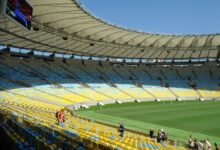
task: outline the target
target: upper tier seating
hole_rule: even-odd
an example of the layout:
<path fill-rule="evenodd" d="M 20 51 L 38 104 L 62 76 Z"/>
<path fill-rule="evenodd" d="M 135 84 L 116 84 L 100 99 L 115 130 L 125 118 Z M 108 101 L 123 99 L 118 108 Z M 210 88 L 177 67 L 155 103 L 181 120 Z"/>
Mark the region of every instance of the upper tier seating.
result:
<path fill-rule="evenodd" d="M 79 61 L 69 60 L 65 63 L 59 60 L 51 61 L 47 61 L 36 59 L 23 59 L 7 56 L 0 56 L 0 96 L 14 99 L 17 97 L 23 97 L 27 99 L 32 99 L 62 106 L 67 106 L 77 104 L 87 103 L 93 105 L 101 101 L 104 103 L 114 102 L 117 100 L 126 101 L 137 100 L 154 100 L 158 99 L 165 100 L 174 100 L 178 98 L 183 99 L 190 100 L 202 98 L 207 99 L 220 99 L 220 94 L 219 86 L 220 82 L 220 68 L 216 65 L 199 67 L 195 66 L 185 67 L 168 67 L 156 66 L 152 67 L 142 66 L 133 66 L 111 65 L 104 63 L 101 65 L 89 62 L 82 63 Z"/>

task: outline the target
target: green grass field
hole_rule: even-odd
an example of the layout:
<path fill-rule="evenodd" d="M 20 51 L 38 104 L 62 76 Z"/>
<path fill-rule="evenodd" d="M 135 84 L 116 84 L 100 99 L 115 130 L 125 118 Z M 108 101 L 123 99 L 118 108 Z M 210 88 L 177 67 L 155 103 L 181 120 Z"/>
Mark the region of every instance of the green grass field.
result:
<path fill-rule="evenodd" d="M 165 102 L 149 102 L 133 103 L 115 104 L 111 104 L 103 106 L 98 106 L 92 107 L 86 110 L 81 110 L 77 111 L 77 115 L 90 119 L 99 121 L 110 124 L 117 125 L 121 122 L 125 123 L 125 127 L 136 130 L 148 133 L 148 129 L 152 128 L 157 131 L 159 129 L 163 128 L 167 132 L 170 139 L 176 140 L 180 142 L 186 142 L 190 134 L 194 136 L 192 137 L 199 139 L 203 139 L 208 138 L 212 143 L 216 142 L 220 142 L 220 101 L 205 101 L 201 102 L 197 101 L 179 102 L 173 102 L 172 104 L 168 101 Z"/>

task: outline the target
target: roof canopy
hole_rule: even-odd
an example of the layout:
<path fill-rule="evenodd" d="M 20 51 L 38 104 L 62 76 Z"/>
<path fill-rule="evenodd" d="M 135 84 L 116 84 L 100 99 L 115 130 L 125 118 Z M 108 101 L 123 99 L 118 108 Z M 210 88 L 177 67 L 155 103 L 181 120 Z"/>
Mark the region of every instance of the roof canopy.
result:
<path fill-rule="evenodd" d="M 144 33 L 130 30 L 109 24 L 91 15 L 87 12 L 74 0 L 28 0 L 34 8 L 33 19 L 32 25 L 35 29 L 39 29 L 38 31 L 34 30 L 28 31 L 24 30 L 0 14 L 0 43 L 6 45 L 22 48 L 68 54 L 79 54 L 93 56 L 123 57 L 128 58 L 150 58 L 154 59 L 161 58 L 209 58 L 207 57 L 216 58 L 218 55 L 218 48 L 220 45 L 220 34 L 204 35 L 165 35 Z"/>

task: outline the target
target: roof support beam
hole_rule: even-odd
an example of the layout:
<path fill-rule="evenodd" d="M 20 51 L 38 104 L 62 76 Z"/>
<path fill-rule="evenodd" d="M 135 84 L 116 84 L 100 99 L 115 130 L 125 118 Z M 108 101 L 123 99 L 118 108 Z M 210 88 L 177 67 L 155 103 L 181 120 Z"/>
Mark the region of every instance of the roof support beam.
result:
<path fill-rule="evenodd" d="M 122 31 L 123 33 L 123 30 L 118 31 L 120 30 L 116 30 L 116 31 L 111 33 L 107 35 L 100 40 L 102 40 L 108 37 L 118 33 Z"/>
<path fill-rule="evenodd" d="M 90 38 L 91 36 L 95 36 L 97 34 L 107 30 L 108 31 L 112 31 L 116 30 L 116 29 L 112 27 L 108 27 L 106 28 L 91 34 L 86 37 Z M 85 29 L 84 31 L 88 30 L 89 29 Z M 90 29 L 91 29 L 91 28 L 90 27 Z"/>
<path fill-rule="evenodd" d="M 101 24 L 98 24 L 100 25 L 95 25 L 91 27 L 86 27 L 78 31 L 71 32 L 71 34 L 78 34 L 79 36 L 80 32 L 81 32 L 85 30 L 86 30 L 98 27 L 103 26 L 105 25 Z"/>
<path fill-rule="evenodd" d="M 176 37 L 174 36 L 173 36 L 163 45 L 161 46 L 164 47 L 169 47 L 169 46 L 174 38 Z"/>
<path fill-rule="evenodd" d="M 92 20 L 89 18 L 87 19 L 90 21 L 85 21 L 72 24 L 68 25 L 69 26 L 64 26 L 61 28 L 59 29 L 63 30 L 67 30 L 67 29 L 78 25 L 85 24 L 93 24 L 98 22 L 94 20 Z"/>
<path fill-rule="evenodd" d="M 42 17 L 48 15 L 59 14 L 63 14 L 63 15 L 67 13 L 72 14 L 82 14 L 80 10 L 77 10 L 79 13 L 76 13 L 76 10 L 75 11 L 71 10 L 67 10 L 69 11 L 64 11 L 52 12 L 39 15 L 37 15 L 33 16 L 33 19 L 35 19 L 39 17 Z"/>
<path fill-rule="evenodd" d="M 124 35 L 118 38 L 114 39 L 114 41 L 111 41 L 115 43 L 116 41 L 122 39 L 122 38 L 134 33 L 131 32 L 129 32 Z"/>
<path fill-rule="evenodd" d="M 141 36 L 143 36 L 143 34 L 138 34 L 132 38 L 125 43 L 126 44 L 130 44 L 128 43 L 135 39 Z"/>
<path fill-rule="evenodd" d="M 137 46 L 140 46 L 141 44 L 142 43 L 153 36 L 154 35 L 148 35 L 147 37 L 138 43 L 137 42 Z"/>
<path fill-rule="evenodd" d="M 158 47 L 159 40 L 163 38 L 165 36 L 159 36 L 161 37 L 157 37 L 159 38 L 157 39 L 150 45 L 148 46 L 153 47 Z"/>
<path fill-rule="evenodd" d="M 72 19 L 76 19 L 81 18 L 83 21 L 83 19 L 87 19 L 88 17 L 89 16 L 81 15 L 83 16 L 79 16 L 69 17 L 61 19 L 48 22 L 44 23 L 48 25 L 62 21 Z"/>
<path fill-rule="evenodd" d="M 215 36 L 213 35 L 208 35 L 206 41 L 204 45 L 204 47 L 210 47 L 213 39 L 214 39 Z"/>

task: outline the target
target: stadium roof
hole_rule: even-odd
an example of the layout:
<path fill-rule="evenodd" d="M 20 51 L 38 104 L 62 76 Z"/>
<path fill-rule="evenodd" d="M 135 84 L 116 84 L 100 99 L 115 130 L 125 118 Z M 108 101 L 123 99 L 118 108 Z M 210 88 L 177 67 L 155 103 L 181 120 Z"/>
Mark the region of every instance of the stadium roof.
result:
<path fill-rule="evenodd" d="M 78 54 L 92 56 L 124 57 L 127 58 L 150 58 L 154 59 L 175 58 L 181 59 L 184 58 L 215 58 L 219 56 L 220 34 L 202 35 L 165 35 L 145 33 L 135 31 L 116 26 L 103 21 L 93 16 L 89 13 L 75 0 L 29 0 L 34 8 L 33 19 L 32 26 L 35 30 L 28 31 L 23 29 L 7 19 L 2 15 L 0 15 L 0 44 L 21 48 L 67 54 Z"/>

